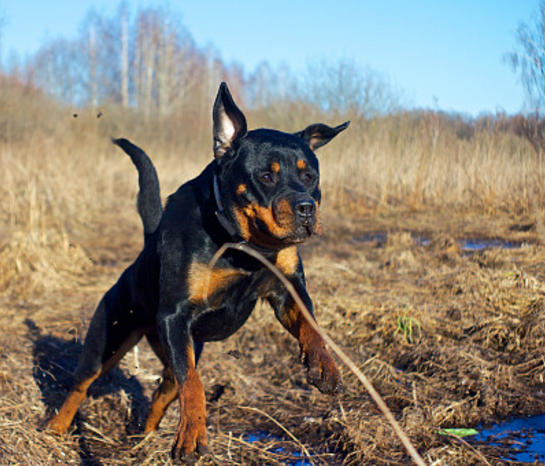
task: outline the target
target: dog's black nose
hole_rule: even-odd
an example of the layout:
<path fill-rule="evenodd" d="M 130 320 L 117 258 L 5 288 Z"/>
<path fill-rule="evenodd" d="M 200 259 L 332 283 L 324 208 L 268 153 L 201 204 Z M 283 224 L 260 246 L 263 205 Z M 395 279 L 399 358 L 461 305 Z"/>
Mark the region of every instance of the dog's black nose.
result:
<path fill-rule="evenodd" d="M 316 210 L 316 206 L 313 200 L 302 200 L 297 202 L 295 206 L 295 210 L 300 218 L 303 220 L 307 220 L 315 215 Z"/>

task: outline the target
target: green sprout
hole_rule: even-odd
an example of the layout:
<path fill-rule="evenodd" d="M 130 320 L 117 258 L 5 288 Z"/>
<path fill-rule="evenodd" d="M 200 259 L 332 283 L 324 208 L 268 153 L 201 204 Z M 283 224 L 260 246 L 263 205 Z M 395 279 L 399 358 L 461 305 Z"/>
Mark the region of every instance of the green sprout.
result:
<path fill-rule="evenodd" d="M 405 309 L 403 315 L 398 316 L 397 321 L 397 327 L 394 335 L 399 333 L 404 337 L 402 338 L 410 344 L 413 344 L 413 334 L 414 328 L 417 328 L 419 332 L 423 329 L 420 323 L 417 319 L 413 317 L 408 315 L 408 309 Z"/>

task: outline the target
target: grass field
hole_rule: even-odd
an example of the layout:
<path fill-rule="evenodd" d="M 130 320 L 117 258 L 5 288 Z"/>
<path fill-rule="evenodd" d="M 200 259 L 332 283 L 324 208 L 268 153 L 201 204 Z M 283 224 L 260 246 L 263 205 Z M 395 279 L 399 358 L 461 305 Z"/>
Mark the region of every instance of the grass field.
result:
<path fill-rule="evenodd" d="M 373 383 L 428 464 L 505 464 L 511 445 L 488 445 L 438 434 L 441 428 L 476 427 L 514 416 L 545 412 L 543 342 L 545 335 L 544 299 L 545 251 L 542 246 L 543 178 L 545 174 L 542 158 L 527 141 L 496 127 L 478 127 L 466 138 L 440 116 L 432 113 L 418 118 L 410 114 L 353 122 L 350 128 L 321 152 L 325 234 L 302 247 L 308 283 L 320 325 L 349 355 Z M 11 110 L 0 121 L 0 464 L 167 465 L 178 416 L 176 407 L 171 408 L 157 436 L 144 440 L 140 429 L 161 370 L 145 343 L 140 344 L 137 368 L 134 354 L 91 390 L 68 436 L 60 439 L 43 430 L 45 420 L 64 398 L 94 306 L 123 269 L 137 256 L 143 239 L 135 204 L 138 177 L 129 159 L 109 142 L 109 136 L 127 137 L 147 151 L 156 163 L 164 196 L 201 171 L 211 158 L 211 125 L 208 119 L 195 123 L 150 121 L 106 107 L 99 118 L 97 112 L 63 109 L 22 89 L 1 97 Z M 228 341 L 206 345 L 200 369 L 208 400 L 210 441 L 214 456 L 206 464 L 294 464 L 303 458 L 308 464 L 408 464 L 409 458 L 391 428 L 352 373 L 343 368 L 347 393 L 331 399 L 307 385 L 295 342 L 285 332 L 266 305 L 258 306 L 249 322 Z M 292 113 L 290 118 L 257 112 L 248 115 L 250 126 L 269 125 L 292 132 L 317 119 L 336 125 L 345 119 Z M 523 244 L 520 248 L 465 252 L 458 241 L 464 238 L 495 238 Z"/>

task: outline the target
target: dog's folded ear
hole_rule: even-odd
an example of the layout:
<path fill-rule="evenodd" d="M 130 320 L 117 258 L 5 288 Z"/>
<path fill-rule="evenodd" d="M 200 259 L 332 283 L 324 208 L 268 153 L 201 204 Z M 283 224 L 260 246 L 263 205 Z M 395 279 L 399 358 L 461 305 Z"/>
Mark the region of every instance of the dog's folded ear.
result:
<path fill-rule="evenodd" d="M 310 147 L 313 151 L 325 145 L 341 132 L 349 127 L 350 121 L 346 122 L 333 128 L 327 125 L 319 123 L 310 125 L 302 131 L 293 134 L 302 138 Z"/>
<path fill-rule="evenodd" d="M 213 126 L 214 148 L 214 154 L 217 159 L 221 157 L 226 151 L 233 147 L 233 143 L 238 139 L 243 137 L 247 132 L 247 125 L 245 116 L 235 103 L 225 82 L 222 82 L 220 86 L 213 108 Z"/>

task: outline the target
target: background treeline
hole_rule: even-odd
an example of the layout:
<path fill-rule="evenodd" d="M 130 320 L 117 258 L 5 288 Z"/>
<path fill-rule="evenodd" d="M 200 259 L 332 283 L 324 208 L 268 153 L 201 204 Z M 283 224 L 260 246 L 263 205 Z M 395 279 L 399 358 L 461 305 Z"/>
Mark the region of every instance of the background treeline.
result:
<path fill-rule="evenodd" d="M 143 8 L 133 13 L 123 2 L 111 18 L 91 10 L 82 23 L 78 35 L 71 39 L 60 37 L 45 42 L 35 55 L 22 62 L 14 56 L 9 59 L 2 78 L 2 86 L 16 86 L 26 95 L 36 98 L 38 89 L 58 104 L 76 111 L 83 108 L 101 110 L 123 108 L 125 116 L 136 113 L 139 118 L 170 119 L 174 116 L 192 122 L 191 127 L 207 123 L 210 115 L 210 101 L 222 80 L 228 81 L 237 101 L 245 108 L 278 125 L 297 123 L 297 113 L 334 119 L 343 117 L 367 120 L 395 115 L 401 118 L 408 118 L 416 124 L 430 118 L 453 130 L 460 139 L 469 139 L 480 131 L 509 131 L 528 140 L 539 151 L 542 144 L 543 124 L 538 116 L 483 115 L 477 118 L 427 110 L 406 111 L 409 104 L 403 93 L 386 78 L 368 67 L 361 67 L 353 60 L 345 58 L 331 60 L 323 59 L 308 63 L 304 75 L 295 75 L 287 65 L 272 66 L 265 60 L 253 70 L 244 70 L 239 63 L 226 63 L 212 46 L 199 47 L 180 19 L 167 8 Z"/>
<path fill-rule="evenodd" d="M 274 69 L 265 61 L 249 72 L 236 63 L 225 63 L 211 45 L 202 49 L 194 41 L 190 33 L 176 15 L 164 8 L 144 8 L 131 15 L 126 4 L 122 4 L 111 18 L 91 11 L 83 22 L 78 35 L 74 39 L 58 38 L 47 41 L 35 55 L 22 64 L 14 57 L 8 67 L 8 74 L 15 76 L 22 82 L 44 90 L 58 101 L 68 105 L 84 107 L 112 104 L 135 109 L 147 115 L 165 115 L 180 111 L 199 114 L 203 108 L 209 113 L 205 101 L 216 91 L 218 81 L 227 80 L 235 91 L 237 100 L 247 107 L 265 107 L 273 102 L 302 99 L 315 103 L 327 110 L 358 112 L 369 116 L 399 108 L 399 95 L 381 76 L 369 69 L 362 69 L 349 60 L 341 60 L 332 67 L 325 61 L 309 65 L 307 75 L 301 79 L 294 76 L 287 66 L 281 65 Z"/>

